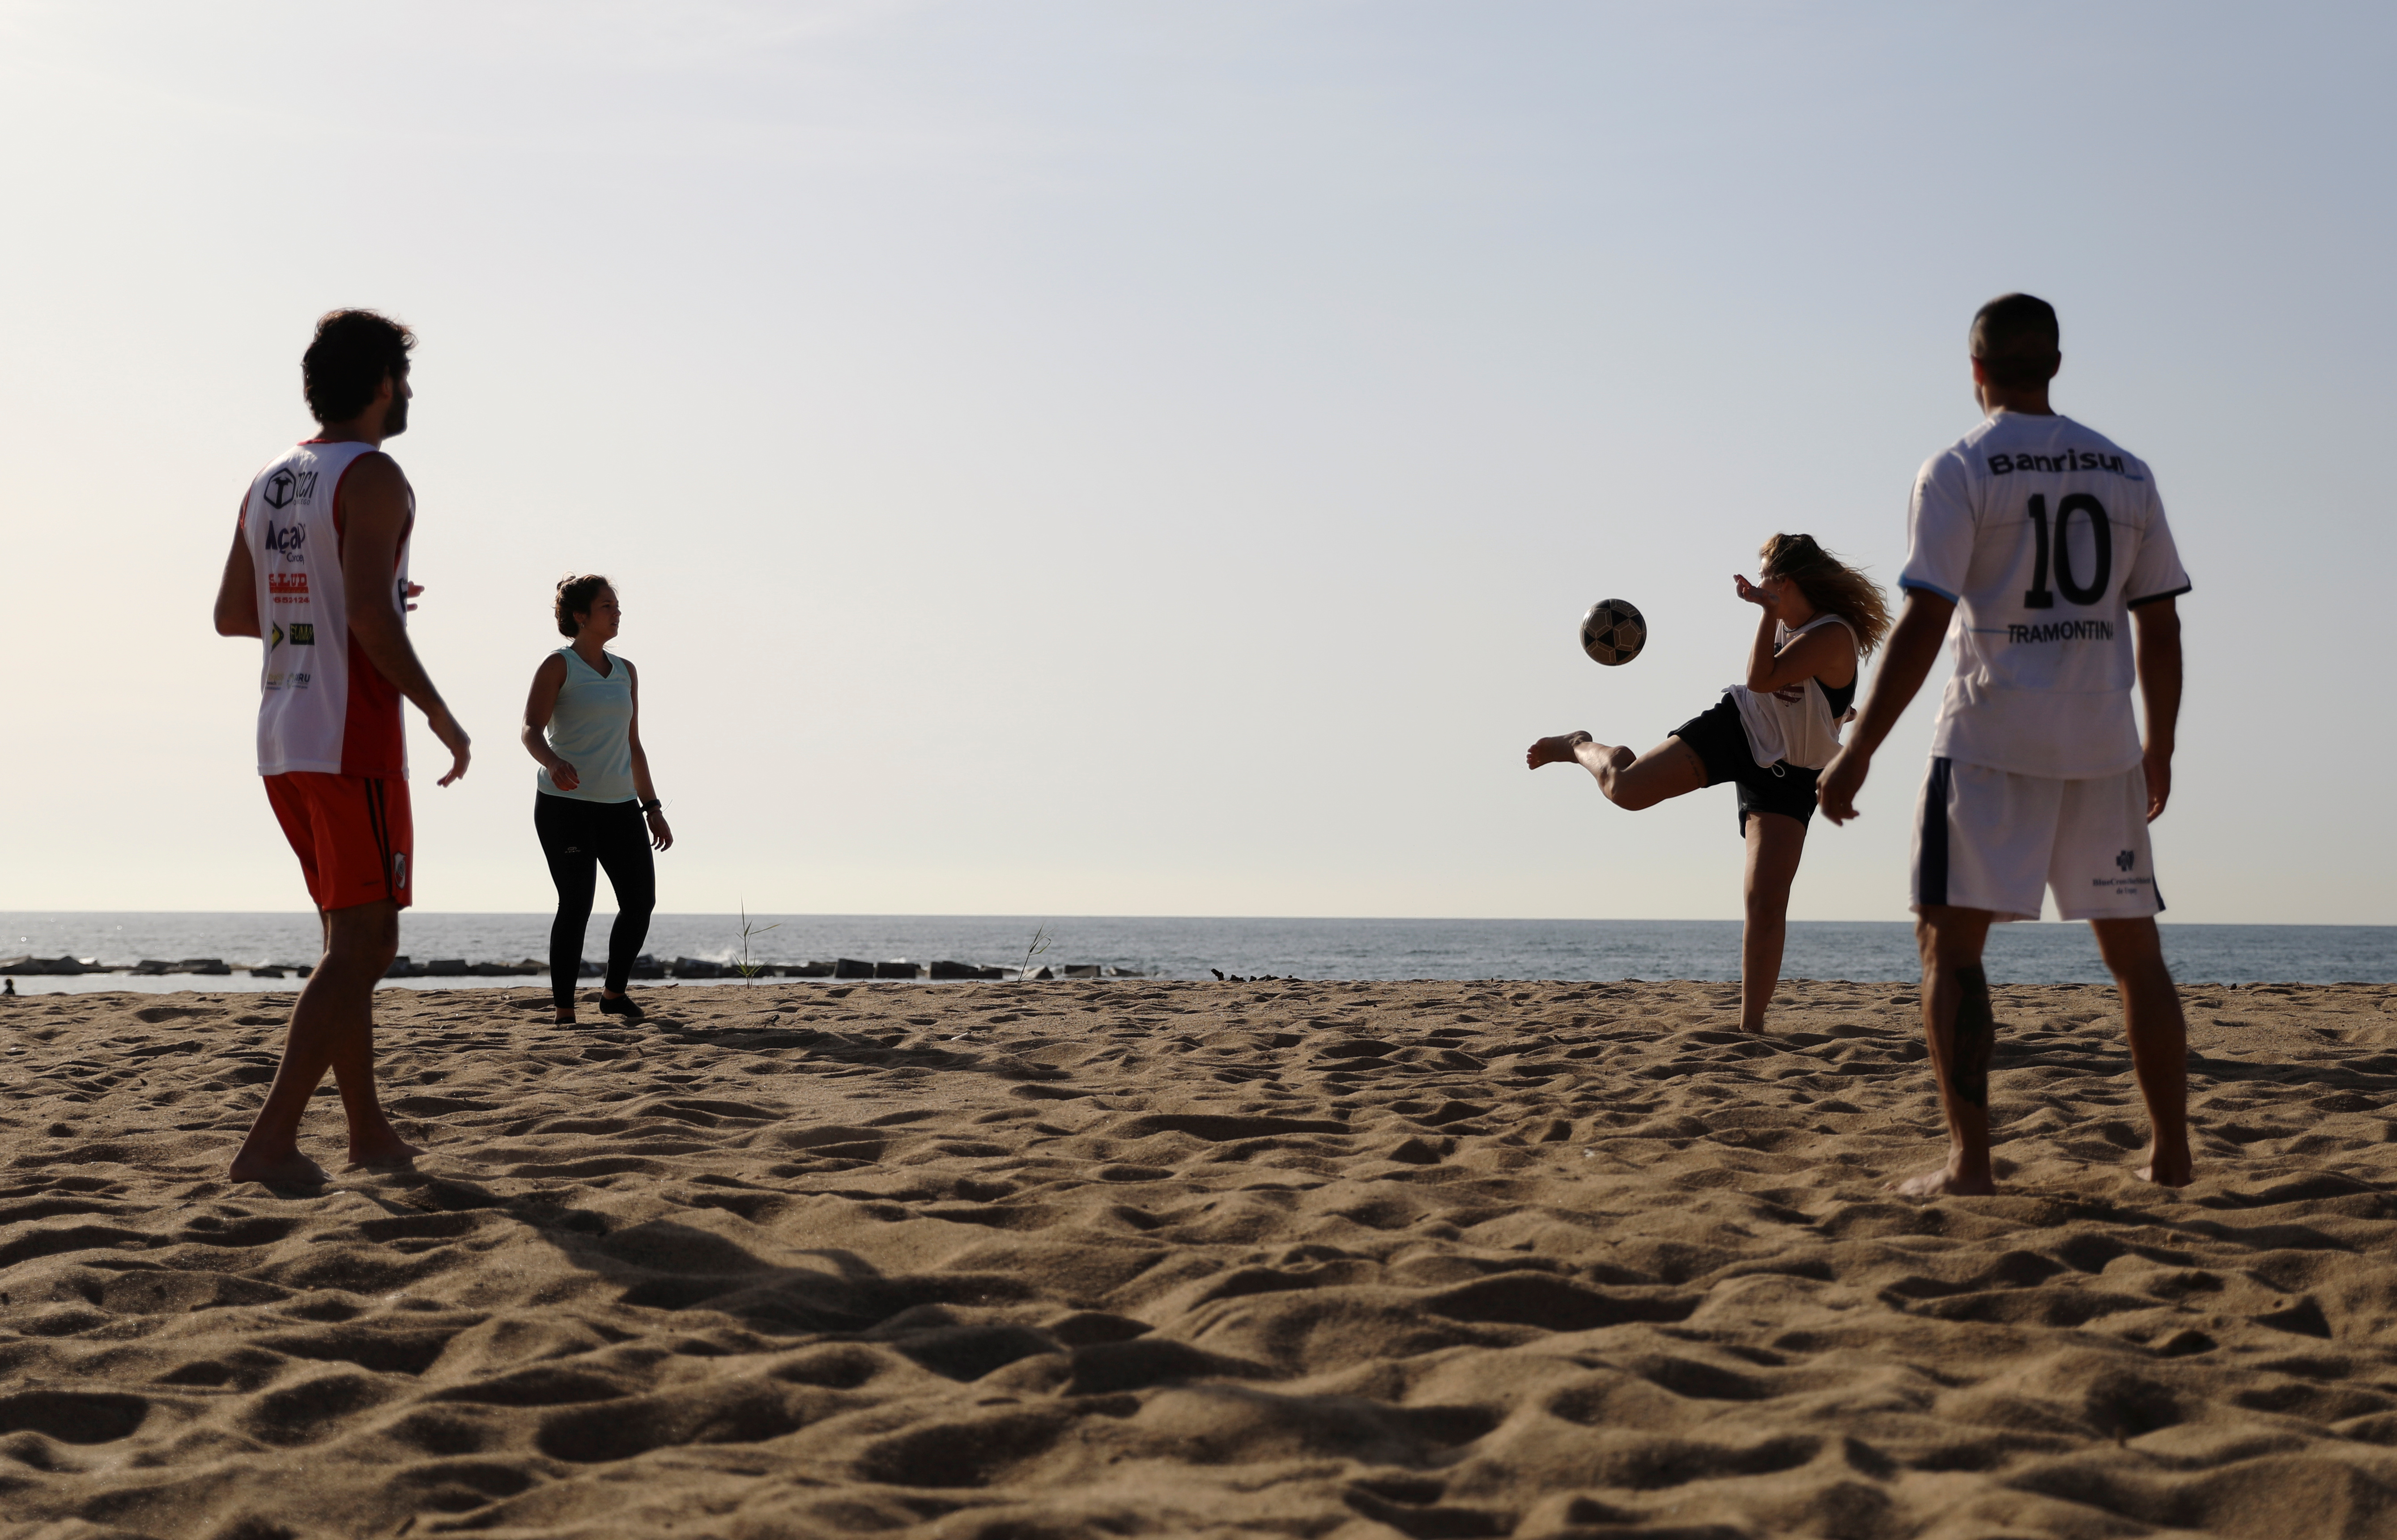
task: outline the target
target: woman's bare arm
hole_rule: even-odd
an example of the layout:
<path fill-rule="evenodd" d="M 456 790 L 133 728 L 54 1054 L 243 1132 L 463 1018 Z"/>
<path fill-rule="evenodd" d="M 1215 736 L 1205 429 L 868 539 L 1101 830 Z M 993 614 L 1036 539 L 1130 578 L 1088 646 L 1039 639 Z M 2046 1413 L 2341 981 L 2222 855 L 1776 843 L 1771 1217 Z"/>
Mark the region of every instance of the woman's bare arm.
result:
<path fill-rule="evenodd" d="M 1857 665 L 1854 640 L 1845 626 L 1825 626 L 1794 638 L 1777 652 L 1771 651 L 1774 621 L 1769 611 L 1761 623 L 1757 645 L 1752 650 L 1746 685 L 1754 693 L 1767 693 L 1815 677 L 1835 688 L 1853 682 Z"/>
<path fill-rule="evenodd" d="M 639 690 L 637 672 L 627 660 L 623 664 L 627 670 L 632 709 L 628 729 L 628 743 L 631 770 L 637 797 L 644 803 L 657 800 L 649 768 L 639 734 Z M 671 847 L 674 837 L 661 809 L 652 809 L 646 814 L 655 850 L 663 850 Z"/>
<path fill-rule="evenodd" d="M 574 767 L 554 752 L 547 741 L 544 732 L 552 718 L 567 673 L 564 660 L 554 652 L 538 666 L 529 690 L 518 738 L 529 755 L 548 771 L 553 783 L 565 792 L 574 790 L 579 784 L 579 776 Z"/>

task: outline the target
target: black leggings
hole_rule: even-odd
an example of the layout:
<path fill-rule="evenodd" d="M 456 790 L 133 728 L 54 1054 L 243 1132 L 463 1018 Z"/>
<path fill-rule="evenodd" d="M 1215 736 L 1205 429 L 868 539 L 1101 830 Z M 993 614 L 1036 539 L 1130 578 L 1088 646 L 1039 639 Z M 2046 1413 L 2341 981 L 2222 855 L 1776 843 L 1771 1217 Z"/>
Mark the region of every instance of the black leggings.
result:
<path fill-rule="evenodd" d="M 551 966 L 554 1002 L 559 1010 L 570 1009 L 580 974 L 583 943 L 594 903 L 597 868 L 604 864 L 619 905 L 610 934 L 605 986 L 611 993 L 624 991 L 630 970 L 645 938 L 655 902 L 654 864 L 646 824 L 637 802 L 600 803 L 536 792 L 535 826 L 560 898 L 551 934 Z"/>

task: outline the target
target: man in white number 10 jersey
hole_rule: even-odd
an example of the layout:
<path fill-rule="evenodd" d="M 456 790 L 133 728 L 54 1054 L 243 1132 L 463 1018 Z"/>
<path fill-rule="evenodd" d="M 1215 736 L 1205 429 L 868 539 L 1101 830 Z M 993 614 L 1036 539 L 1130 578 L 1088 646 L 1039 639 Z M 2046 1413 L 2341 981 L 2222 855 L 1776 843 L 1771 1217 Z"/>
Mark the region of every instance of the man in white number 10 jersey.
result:
<path fill-rule="evenodd" d="M 2048 384 L 2061 365 L 2056 315 L 2043 301 L 2015 293 L 1982 307 L 1970 338 L 1976 397 L 1988 419 L 1921 469 L 1910 505 L 1905 611 L 1846 746 L 1820 778 L 1821 807 L 1834 824 L 1849 819 L 1876 750 L 1949 638 L 1957 659 L 1937 716 L 1915 828 L 1911 885 L 1924 969 L 1922 1010 L 1951 1143 L 1946 1165 L 1899 1185 L 1915 1195 L 1992 1192 L 1987 1099 L 1995 1022 L 1981 955 L 1991 922 L 2038 918 L 2046 889 L 2064 919 L 2088 919 L 2123 998 L 2133 1064 L 2154 1130 L 2144 1178 L 2175 1186 L 2190 1180 L 2185 1106 L 2185 1025 L 2153 918 L 2163 908 L 2146 827 L 2166 804 L 2182 676 L 2176 597 L 2189 590 L 2152 477 L 2142 461 L 2048 407 Z M 2131 700 L 2136 686 L 2146 708 L 2145 742 Z"/>

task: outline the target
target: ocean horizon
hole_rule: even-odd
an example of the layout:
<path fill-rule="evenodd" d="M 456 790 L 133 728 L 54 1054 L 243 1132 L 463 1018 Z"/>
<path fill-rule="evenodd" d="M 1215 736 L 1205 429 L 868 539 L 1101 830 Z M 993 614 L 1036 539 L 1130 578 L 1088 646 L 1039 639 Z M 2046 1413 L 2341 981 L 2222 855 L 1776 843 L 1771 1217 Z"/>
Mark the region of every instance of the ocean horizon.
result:
<path fill-rule="evenodd" d="M 1203 979 L 1224 974 L 1317 979 L 1736 980 L 1741 924 L 1735 920 L 1682 920 L 783 915 L 748 916 L 747 960 L 779 967 L 839 958 L 1056 970 L 1077 965 L 1163 978 Z M 233 969 L 312 964 L 317 953 L 315 917 L 306 912 L 0 912 L 0 957 L 69 957 L 105 968 L 215 958 Z M 2189 984 L 2397 982 L 2397 926 L 2163 924 L 2160 927 L 2176 977 Z M 1791 921 L 1785 956 L 1784 978 L 1904 983 L 1919 976 L 1910 924 L 1905 921 Z M 550 917 L 546 914 L 406 912 L 400 951 L 410 958 L 510 964 L 547 958 Z M 2077 922 L 2028 922 L 1994 927 L 1988 955 L 1992 982 L 2051 984 L 2107 982 L 2089 928 Z M 654 917 L 642 951 L 664 964 L 682 957 L 726 965 L 743 959 L 742 916 L 663 913 Z M 114 971 L 17 978 L 20 993 L 122 989 L 292 989 L 290 980 L 172 971 L 145 976 Z M 610 913 L 595 915 L 583 945 L 585 959 L 604 959 Z M 490 986 L 492 978 L 394 978 L 389 986 Z"/>

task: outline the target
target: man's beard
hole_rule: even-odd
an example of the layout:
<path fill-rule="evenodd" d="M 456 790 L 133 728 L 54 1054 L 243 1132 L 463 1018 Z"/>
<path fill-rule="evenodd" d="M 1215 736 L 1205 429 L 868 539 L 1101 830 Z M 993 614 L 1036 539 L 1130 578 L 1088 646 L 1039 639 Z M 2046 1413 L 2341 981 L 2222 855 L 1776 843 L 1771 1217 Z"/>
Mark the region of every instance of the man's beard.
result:
<path fill-rule="evenodd" d="M 405 432 L 408 424 L 408 399 L 404 396 L 395 396 L 387 411 L 382 426 L 383 435 L 387 437 L 396 435 Z"/>

